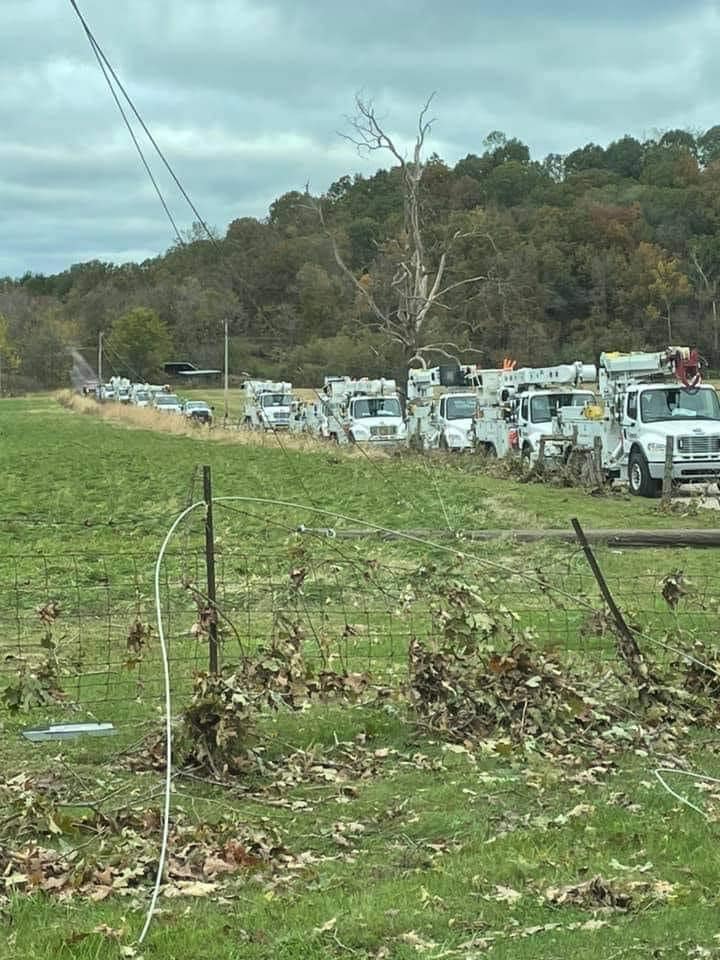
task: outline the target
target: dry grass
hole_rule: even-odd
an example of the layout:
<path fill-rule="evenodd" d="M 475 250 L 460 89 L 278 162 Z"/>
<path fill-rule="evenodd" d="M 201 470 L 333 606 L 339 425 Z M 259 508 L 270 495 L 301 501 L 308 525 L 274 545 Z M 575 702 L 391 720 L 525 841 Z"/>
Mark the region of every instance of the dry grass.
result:
<path fill-rule="evenodd" d="M 355 445 L 332 446 L 327 442 L 304 434 L 282 433 L 247 430 L 235 427 L 227 429 L 190 423 L 183 417 L 161 412 L 154 409 L 111 403 L 102 404 L 93 399 L 65 390 L 56 395 L 58 402 L 69 411 L 96 417 L 104 421 L 134 429 L 150 430 L 178 436 L 190 437 L 197 440 L 276 449 L 280 446 L 298 452 L 319 453 L 332 451 L 334 456 L 349 458 L 367 457 L 386 458 L 392 451 L 368 447 L 361 450 Z"/>

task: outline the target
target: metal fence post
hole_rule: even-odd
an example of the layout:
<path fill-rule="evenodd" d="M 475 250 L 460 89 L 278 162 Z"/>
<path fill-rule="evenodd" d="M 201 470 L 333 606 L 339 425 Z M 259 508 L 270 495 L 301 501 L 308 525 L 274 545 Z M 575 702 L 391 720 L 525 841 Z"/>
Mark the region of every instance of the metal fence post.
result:
<path fill-rule="evenodd" d="M 213 520 L 211 470 L 210 466 L 206 465 L 203 468 L 203 493 L 205 505 L 205 550 L 208 604 L 210 608 L 208 629 L 209 641 L 209 672 L 216 675 L 219 671 L 219 654 L 217 628 L 216 588 Z"/>

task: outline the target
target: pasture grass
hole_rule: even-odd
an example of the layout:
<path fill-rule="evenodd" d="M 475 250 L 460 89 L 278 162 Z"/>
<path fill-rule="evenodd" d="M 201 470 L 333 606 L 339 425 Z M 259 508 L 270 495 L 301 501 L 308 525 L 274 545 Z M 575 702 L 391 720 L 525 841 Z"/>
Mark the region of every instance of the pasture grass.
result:
<path fill-rule="evenodd" d="M 379 752 L 373 774 L 294 782 L 277 794 L 285 806 L 270 804 L 238 782 L 236 790 L 176 777 L 172 808 L 206 823 L 229 811 L 240 827 L 274 828 L 292 854 L 308 853 L 315 862 L 294 881 L 274 887 L 270 876 L 253 873 L 205 898 L 166 899 L 145 947 L 134 947 L 147 900 L 137 894 L 94 903 L 78 898 L 18 895 L 2 907 L 5 958 L 47 957 L 98 960 L 134 955 L 165 960 L 465 958 L 719 957 L 717 912 L 720 871 L 712 842 L 720 801 L 710 788 L 673 784 L 707 809 L 710 823 L 666 794 L 652 772 L 670 754 L 713 776 L 720 775 L 715 741 L 689 733 L 684 742 L 623 751 L 621 729 L 602 770 L 577 755 L 572 762 L 539 754 L 530 742 L 510 750 L 455 751 L 415 725 L 402 704 L 386 705 L 322 706 L 264 717 L 259 734 L 267 757 L 280 764 L 299 750 L 321 758 L 342 742 Z M 9 597 L 22 598 L 24 617 L 56 593 L 70 609 L 78 589 L 98 624 L 77 626 L 102 663 L 101 639 L 122 649 L 127 623 L 137 611 L 151 617 L 150 574 L 160 541 L 173 517 L 200 494 L 198 465 L 211 464 L 215 494 L 288 500 L 397 528 L 565 527 L 574 515 L 587 527 L 713 526 L 717 519 L 710 512 L 687 519 L 659 511 L 656 503 L 618 495 L 592 497 L 583 492 L 473 473 L 453 458 L 365 457 L 328 448 L 292 449 L 146 429 L 144 423 L 111 422 L 65 409 L 50 397 L 0 401 L 0 440 L 3 452 L 0 571 L 4 629 L 22 617 L 8 614 Z M 253 614 L 242 625 L 242 636 L 263 635 L 273 624 L 266 582 L 298 561 L 318 569 L 306 586 L 311 621 L 325 606 L 350 616 L 371 607 L 368 598 L 355 608 L 346 595 L 363 587 L 379 617 L 393 618 L 379 588 L 401 589 L 417 566 L 451 567 L 457 559 L 444 550 L 406 542 L 335 542 L 306 535 L 299 561 L 294 527 L 357 523 L 314 515 L 306 509 L 235 503 L 238 514 L 216 508 L 218 554 L 234 606 Z M 98 797 L 117 787 L 121 801 L 138 808 L 158 806 L 159 772 L 131 773 L 117 753 L 158 724 L 153 653 L 139 687 L 134 673 L 125 698 L 92 706 L 92 714 L 118 723 L 117 739 L 31 747 L 18 736 L 23 726 L 65 716 L 65 708 L 50 706 L 19 716 L 1 715 L 3 770 L 58 778 L 70 797 Z M 599 637 L 596 651 L 579 643 L 581 615 L 541 605 L 529 582 L 542 576 L 581 591 L 588 582 L 585 561 L 573 546 L 501 543 L 461 545 L 479 559 L 460 571 L 477 577 L 479 590 L 512 604 L 525 593 L 531 626 L 555 615 L 580 652 L 611 651 L 612 639 Z M 657 591 L 663 574 L 681 568 L 699 582 L 711 572 L 712 552 L 687 550 L 601 550 L 596 551 L 626 606 L 653 615 L 657 634 L 680 628 Z M 177 585 L 183 563 L 202 549 L 200 511 L 179 538 L 166 596 L 173 603 L 176 643 L 199 644 L 187 636 L 193 605 Z M 615 891 L 632 892 L 628 909 L 551 902 L 547 888 L 584 883 L 598 874 Z M 711 577 L 701 597 L 682 599 L 680 613 L 697 613 L 701 630 L 717 609 Z M 103 604 L 116 588 L 123 605 L 108 621 Z M 367 562 L 375 563 L 387 582 L 368 587 Z M 124 676 L 118 660 L 118 671 L 102 678 L 110 695 Z M 72 648 L 76 632 L 60 618 L 56 630 Z M 368 636 L 359 635 L 359 658 L 368 655 Z"/>
<path fill-rule="evenodd" d="M 299 715 L 268 719 L 265 732 L 279 755 L 292 750 L 316 751 L 360 737 L 381 755 L 390 754 L 373 777 L 294 785 L 283 792 L 284 809 L 235 796 L 233 791 L 176 778 L 173 807 L 211 824 L 219 811 L 231 812 L 244 827 L 274 828 L 292 853 L 306 853 L 317 861 L 294 881 L 274 886 L 268 876 L 250 874 L 218 898 L 161 900 L 161 912 L 140 956 L 168 960 L 298 960 L 333 957 L 412 957 L 595 958 L 599 956 L 683 958 L 717 956 L 719 867 L 709 845 L 714 827 L 667 795 L 653 777 L 654 758 L 620 753 L 609 770 L 592 776 L 579 762 L 571 768 L 519 748 L 505 757 L 450 751 L 421 735 L 409 724 L 371 708 L 316 708 Z M 42 895 L 15 899 L 4 909 L 8 960 L 37 956 L 84 959 L 119 957 L 119 944 L 132 945 L 142 922 L 144 900 L 118 896 L 97 904 L 75 899 L 63 903 Z M 68 773 L 97 789 L 110 775 L 100 751 L 54 746 L 28 757 L 13 750 L 15 763 L 70 780 Z M 630 892 L 629 908 L 614 910 L 599 903 L 555 905 L 548 888 L 579 885 L 597 876 L 614 892 Z M 158 775 L 119 773 L 113 770 L 112 785 L 126 780 L 128 801 L 137 804 L 158 785 Z M 699 746 L 687 758 L 717 776 L 720 766 L 715 753 Z M 690 788 L 693 800 L 703 804 L 702 793 Z M 341 825 L 351 825 L 346 844 Z"/>

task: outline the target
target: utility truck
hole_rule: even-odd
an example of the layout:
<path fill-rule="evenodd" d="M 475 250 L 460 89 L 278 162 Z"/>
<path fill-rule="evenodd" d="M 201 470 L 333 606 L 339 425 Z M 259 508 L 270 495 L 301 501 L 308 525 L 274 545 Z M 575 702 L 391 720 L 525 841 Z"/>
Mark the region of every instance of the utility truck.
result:
<path fill-rule="evenodd" d="M 671 437 L 672 449 L 671 480 L 684 483 L 712 481 L 720 477 L 720 404 L 715 388 L 702 383 L 703 362 L 697 352 L 686 347 L 671 347 L 659 352 L 603 353 L 600 358 L 598 385 L 598 403 L 581 408 L 564 406 L 556 411 L 555 429 L 566 437 L 569 451 L 599 449 L 602 470 L 606 478 L 627 481 L 632 495 L 649 497 L 658 494 L 664 476 L 667 440 Z"/>
<path fill-rule="evenodd" d="M 544 463 L 557 464 L 562 461 L 565 444 L 563 436 L 557 433 L 554 424 L 555 413 L 561 408 L 580 409 L 594 401 L 593 390 L 581 389 L 581 384 L 595 382 L 597 372 L 595 366 L 578 361 L 553 366 L 517 368 L 514 364 L 506 360 L 502 369 L 481 371 L 479 379 L 479 396 L 478 412 L 473 424 L 473 443 L 491 455 L 502 457 L 517 451 L 531 466 L 537 464 L 542 449 Z"/>
<path fill-rule="evenodd" d="M 503 457 L 518 451 L 530 464 L 537 461 L 541 446 L 548 461 L 559 460 L 563 450 L 562 437 L 552 437 L 552 422 L 556 410 L 563 406 L 582 406 L 593 400 L 593 392 L 579 388 L 579 384 L 596 379 L 596 367 L 578 362 L 549 367 L 517 369 L 515 363 L 505 360 L 501 369 L 482 369 L 472 365 L 446 365 L 434 368 L 410 370 L 408 384 L 408 432 L 411 442 L 419 446 L 457 451 L 476 449 L 493 456 Z"/>
<path fill-rule="evenodd" d="M 293 429 L 304 431 L 340 444 L 361 443 L 374 445 L 404 443 L 406 436 L 406 430 L 395 380 L 383 378 L 376 379 L 362 378 L 356 379 L 346 376 L 326 376 L 321 389 L 317 391 L 317 399 L 308 403 L 295 413 Z"/>
<path fill-rule="evenodd" d="M 242 424 L 248 429 L 257 430 L 287 430 L 289 426 L 290 415 L 293 404 L 292 384 L 288 382 L 279 382 L 256 380 L 248 380 L 243 383 L 243 390 L 245 401 L 245 410 Z"/>
<path fill-rule="evenodd" d="M 131 383 L 129 379 L 124 377 L 114 376 L 110 380 L 112 387 L 115 401 L 125 404 L 130 403 L 130 399 Z"/>
<path fill-rule="evenodd" d="M 459 452 L 473 447 L 473 422 L 478 410 L 479 392 L 483 371 L 472 365 L 444 364 L 436 367 L 411 368 L 408 372 L 407 393 L 407 432 L 409 444 L 418 449 L 441 449 Z"/>

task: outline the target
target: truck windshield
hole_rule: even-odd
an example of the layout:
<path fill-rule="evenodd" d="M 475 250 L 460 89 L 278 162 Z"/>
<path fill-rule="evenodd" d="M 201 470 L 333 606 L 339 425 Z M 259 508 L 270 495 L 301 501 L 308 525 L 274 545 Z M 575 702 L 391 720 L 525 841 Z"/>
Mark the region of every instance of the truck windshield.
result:
<path fill-rule="evenodd" d="M 156 396 L 156 403 L 158 406 L 167 405 L 179 405 L 179 401 L 177 395 L 168 394 L 165 394 Z"/>
<path fill-rule="evenodd" d="M 572 391 L 567 393 L 558 393 L 538 395 L 531 398 L 530 413 L 530 418 L 533 423 L 548 423 L 552 421 L 561 407 L 584 407 L 586 403 L 591 403 L 594 398 L 591 392 Z"/>
<path fill-rule="evenodd" d="M 643 422 L 647 423 L 667 420 L 688 419 L 699 419 L 720 420 L 720 404 L 715 390 L 711 387 L 702 388 L 698 390 L 686 390 L 679 387 L 647 390 L 642 392 L 640 399 L 641 417 Z"/>
<path fill-rule="evenodd" d="M 476 410 L 477 402 L 475 396 L 456 396 L 447 398 L 446 403 L 446 419 L 450 420 L 471 419 L 474 415 Z"/>
<path fill-rule="evenodd" d="M 290 395 L 279 393 L 268 393 L 261 396 L 260 400 L 263 407 L 284 406 L 290 406 L 292 403 L 292 398 Z"/>
<path fill-rule="evenodd" d="M 384 416 L 397 417 L 401 417 L 401 411 L 399 401 L 395 398 L 382 397 L 376 398 L 368 398 L 357 398 L 352 402 L 351 415 L 356 419 L 371 418 Z"/>

